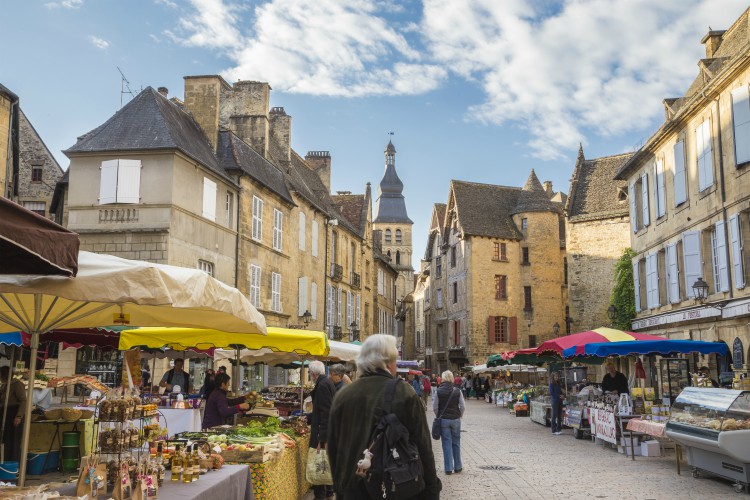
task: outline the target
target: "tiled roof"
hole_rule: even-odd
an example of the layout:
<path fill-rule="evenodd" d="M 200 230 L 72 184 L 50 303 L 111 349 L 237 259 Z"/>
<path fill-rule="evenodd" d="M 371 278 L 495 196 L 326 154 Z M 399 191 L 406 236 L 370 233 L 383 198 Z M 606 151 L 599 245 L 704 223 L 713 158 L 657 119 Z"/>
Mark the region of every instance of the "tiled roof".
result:
<path fill-rule="evenodd" d="M 462 181 L 451 180 L 451 188 L 455 200 L 458 218 L 464 233 L 468 235 L 492 237 L 507 239 L 520 240 L 522 236 L 512 219 L 512 212 L 517 203 L 521 189 L 516 187 L 501 186 Z"/>
<path fill-rule="evenodd" d="M 562 212 L 562 204 L 552 201 L 549 194 L 544 188 L 535 173 L 533 168 L 526 183 L 518 196 L 517 203 L 511 212 L 512 214 L 549 211 L 558 212 Z"/>
<path fill-rule="evenodd" d="M 364 236 L 363 215 L 366 203 L 364 194 L 342 194 L 332 196 L 332 201 L 337 207 L 343 216 L 357 231 L 360 236 Z"/>
<path fill-rule="evenodd" d="M 620 190 L 627 187 L 627 182 L 612 180 L 619 169 L 634 153 L 628 153 L 586 160 L 581 151 L 571 180 L 570 191 L 567 207 L 567 216 L 572 221 L 586 219 L 617 217 L 627 215 L 629 211 L 629 205 L 626 198 L 620 202 L 618 198 Z"/>
<path fill-rule="evenodd" d="M 436 217 L 439 223 L 439 225 L 438 229 L 442 230 L 442 222 L 445 218 L 446 204 L 442 203 L 436 203 L 434 206 L 434 210 L 436 214 Z"/>

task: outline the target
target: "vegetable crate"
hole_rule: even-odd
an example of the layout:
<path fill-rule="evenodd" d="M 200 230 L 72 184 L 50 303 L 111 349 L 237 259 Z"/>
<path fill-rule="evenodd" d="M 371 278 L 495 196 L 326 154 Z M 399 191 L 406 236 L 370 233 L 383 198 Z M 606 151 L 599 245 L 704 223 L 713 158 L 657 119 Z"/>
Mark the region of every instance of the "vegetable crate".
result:
<path fill-rule="evenodd" d="M 224 450 L 221 454 L 226 462 L 249 463 L 263 463 L 273 459 L 274 457 L 274 453 L 270 451 L 270 445 L 255 445 L 254 449 L 249 451 L 229 450 Z"/>

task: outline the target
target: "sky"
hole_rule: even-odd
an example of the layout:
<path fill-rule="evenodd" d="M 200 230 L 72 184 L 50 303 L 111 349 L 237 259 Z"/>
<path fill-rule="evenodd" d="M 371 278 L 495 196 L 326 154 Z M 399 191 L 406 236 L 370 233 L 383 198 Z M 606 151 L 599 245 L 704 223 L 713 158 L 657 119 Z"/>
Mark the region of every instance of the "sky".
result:
<path fill-rule="evenodd" d="M 103 123 L 143 88 L 167 86 L 170 96 L 183 97 L 183 76 L 219 74 L 231 83 L 240 80 L 268 81 L 272 87 L 271 106 L 283 106 L 292 119 L 292 147 L 303 156 L 309 150 L 328 150 L 332 157 L 332 189 L 362 193 L 370 181 L 375 193 L 384 171 L 383 151 L 391 136 L 397 151 L 396 162 L 413 228 L 414 268 L 424 253 L 433 203 L 446 203 L 450 179 L 516 186 L 522 186 L 533 168 L 541 181 L 552 180 L 554 189 L 567 193 L 580 143 L 588 159 L 636 150 L 664 121 L 663 98 L 681 96 L 698 73 L 698 60 L 706 55 L 700 41 L 709 29 L 726 29 L 748 8 L 748 0 L 279 0 L 257 1 L 217 0 L 2 0 L 0 82 L 19 96 L 22 109 L 64 170 L 70 164 L 62 151 L 72 146 L 79 136 Z"/>

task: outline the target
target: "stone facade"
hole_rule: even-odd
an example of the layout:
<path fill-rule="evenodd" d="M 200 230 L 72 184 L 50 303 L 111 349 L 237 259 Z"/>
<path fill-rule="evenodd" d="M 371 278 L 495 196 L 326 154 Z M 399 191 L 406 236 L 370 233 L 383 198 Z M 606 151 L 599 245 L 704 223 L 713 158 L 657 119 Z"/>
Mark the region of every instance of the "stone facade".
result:
<path fill-rule="evenodd" d="M 8 89 L 0 84 L 0 196 L 11 199 L 13 194 L 12 183 L 14 170 L 17 168 L 17 159 L 18 155 L 17 144 L 17 137 L 19 128 L 18 121 L 19 110 L 18 105 L 18 97 Z M 16 140 L 10 140 L 15 136 Z"/>

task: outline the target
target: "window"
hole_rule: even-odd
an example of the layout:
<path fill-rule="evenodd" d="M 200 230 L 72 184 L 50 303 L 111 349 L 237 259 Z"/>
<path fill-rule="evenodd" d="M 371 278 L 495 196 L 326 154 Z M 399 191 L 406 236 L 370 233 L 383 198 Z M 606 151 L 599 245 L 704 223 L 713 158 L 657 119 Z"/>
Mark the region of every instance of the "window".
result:
<path fill-rule="evenodd" d="M 99 201 L 99 205 L 119 203 L 125 203 L 136 204 L 140 202 L 139 190 L 140 188 L 140 178 L 141 164 L 140 160 L 116 159 L 118 160 L 111 160 L 103 161 L 100 167 L 101 172 Z"/>
<path fill-rule="evenodd" d="M 422 346 L 421 343 L 421 333 L 422 332 L 418 331 L 416 333 L 416 345 L 418 348 Z"/>
<path fill-rule="evenodd" d="M 396 244 L 401 244 L 402 242 L 402 232 L 400 229 L 396 229 L 395 234 L 395 240 Z"/>
<path fill-rule="evenodd" d="M 232 227 L 233 215 L 233 199 L 234 197 L 232 192 L 227 191 L 226 196 L 225 211 L 226 215 L 225 220 L 226 218 L 226 226 L 230 228 Z"/>
<path fill-rule="evenodd" d="M 331 260 L 332 264 L 338 264 L 338 231 L 332 231 L 331 238 Z"/>
<path fill-rule="evenodd" d="M 277 209 L 274 209 L 274 215 L 273 238 L 273 248 L 276 250 L 281 251 L 283 246 L 282 244 L 283 232 L 283 213 Z"/>
<path fill-rule="evenodd" d="M 507 261 L 507 250 L 506 243 L 494 242 L 494 251 L 493 260 L 500 261 Z"/>
<path fill-rule="evenodd" d="M 492 343 L 506 343 L 509 341 L 508 334 L 508 318 L 503 316 L 494 316 L 490 318 L 490 334 L 491 332 L 490 341 Z"/>
<path fill-rule="evenodd" d="M 729 223 L 730 237 L 732 256 L 732 264 L 735 287 L 739 289 L 744 288 L 745 285 L 743 263 L 743 247 L 742 236 L 740 227 L 741 225 L 740 214 L 735 214 L 730 216 Z"/>
<path fill-rule="evenodd" d="M 537 339 L 536 335 L 530 335 L 528 336 L 529 340 L 529 348 L 533 348 L 537 347 Z"/>
<path fill-rule="evenodd" d="M 313 320 L 317 320 L 317 284 L 314 282 L 311 283 L 310 298 L 310 310 Z"/>
<path fill-rule="evenodd" d="M 204 178 L 203 187 L 203 201 L 202 216 L 207 219 L 215 222 L 216 218 L 217 192 L 217 184 L 208 178 Z"/>
<path fill-rule="evenodd" d="M 252 228 L 251 238 L 257 241 L 262 241 L 262 221 L 263 207 L 264 203 L 262 199 L 258 198 L 257 196 L 253 196 Z"/>
<path fill-rule="evenodd" d="M 31 181 L 34 182 L 42 182 L 43 174 L 43 166 L 39 165 L 32 165 L 31 174 Z"/>
<path fill-rule="evenodd" d="M 396 253 L 396 264 L 400 266 L 401 260 L 400 250 L 397 250 Z"/>
<path fill-rule="evenodd" d="M 658 262 L 657 254 L 653 253 L 646 257 L 646 287 L 647 297 L 646 295 L 647 308 L 651 309 L 660 306 L 659 293 Z"/>
<path fill-rule="evenodd" d="M 635 259 L 632 263 L 633 268 L 633 272 L 635 303 L 635 308 L 636 312 L 641 311 L 641 305 L 640 282 L 640 271 L 639 260 Z"/>
<path fill-rule="evenodd" d="M 346 320 L 346 328 L 349 329 L 353 321 L 353 295 L 351 291 L 347 291 L 347 297 Z"/>
<path fill-rule="evenodd" d="M 356 264 L 356 246 L 353 241 L 350 245 L 350 263 L 349 261 L 350 269 L 350 283 L 353 283 L 354 279 L 354 274 L 356 274 L 357 267 Z"/>
<path fill-rule="evenodd" d="M 316 220 L 312 220 L 311 227 L 311 245 L 312 255 L 317 258 L 318 255 L 318 223 Z"/>
<path fill-rule="evenodd" d="M 712 267 L 713 275 L 714 293 L 729 291 L 729 281 L 727 255 L 725 225 L 723 221 L 719 221 L 715 223 L 714 230 L 710 232 L 710 237 L 712 256 Z"/>
<path fill-rule="evenodd" d="M 308 277 L 298 277 L 298 316 L 303 316 L 306 310 L 308 310 Z"/>
<path fill-rule="evenodd" d="M 251 304 L 257 308 L 261 308 L 260 291 L 261 267 L 254 265 L 250 265 L 250 295 L 249 297 Z"/>
<path fill-rule="evenodd" d="M 455 305 L 458 301 L 458 284 L 459 283 L 455 282 L 452 285 L 452 301 Z"/>
<path fill-rule="evenodd" d="M 507 277 L 503 275 L 495 275 L 495 300 L 507 300 Z"/>
<path fill-rule="evenodd" d="M 377 286 L 378 295 L 383 295 L 384 293 L 384 274 L 382 269 L 378 269 Z"/>
<path fill-rule="evenodd" d="M 732 104 L 732 116 L 734 131 L 735 162 L 737 166 L 750 161 L 750 101 L 748 97 L 748 86 L 744 85 L 731 92 Z"/>
<path fill-rule="evenodd" d="M 563 265 L 564 277 L 564 285 L 567 286 L 568 284 L 568 264 L 567 257 L 564 257 L 563 261 L 564 267 Z"/>
<path fill-rule="evenodd" d="M 527 247 L 523 247 L 522 250 L 522 265 L 526 265 L 530 264 L 529 259 L 529 248 Z"/>
<path fill-rule="evenodd" d="M 36 213 L 42 216 L 46 216 L 46 206 L 45 202 L 24 202 L 23 205 L 26 209 Z"/>
<path fill-rule="evenodd" d="M 667 298 L 668 302 L 673 304 L 681 302 L 679 272 L 678 249 L 678 245 L 675 243 L 666 247 L 666 257 L 665 255 L 666 265 L 667 293 Z"/>
<path fill-rule="evenodd" d="M 692 285 L 696 282 L 698 278 L 703 276 L 700 243 L 700 233 L 696 231 L 682 233 L 683 263 L 685 281 L 685 290 L 688 298 L 695 298 L 694 291 Z M 636 304 L 639 302 L 636 299 Z"/>
<path fill-rule="evenodd" d="M 461 344 L 461 339 L 460 328 L 461 324 L 460 320 L 454 320 L 453 323 L 453 345 L 456 346 L 460 346 Z"/>
<path fill-rule="evenodd" d="M 198 269 L 213 277 L 214 273 L 214 267 L 213 263 L 203 260 L 198 260 Z"/>
<path fill-rule="evenodd" d="M 528 219 L 526 218 L 522 218 L 521 223 L 521 229 L 525 231 L 526 230 L 528 229 Z"/>
<path fill-rule="evenodd" d="M 452 245 L 451 250 L 450 257 L 451 267 L 454 268 L 456 267 L 456 245 Z"/>
<path fill-rule="evenodd" d="M 333 300 L 335 289 L 331 285 L 327 283 L 326 286 L 326 325 L 329 329 L 329 334 L 332 335 L 333 331 Z"/>
<path fill-rule="evenodd" d="M 385 234 L 385 243 L 387 244 L 391 244 L 392 238 L 392 236 L 391 229 L 386 229 Z"/>
<path fill-rule="evenodd" d="M 436 330 L 438 346 L 440 348 L 445 347 L 446 342 L 445 335 L 444 326 L 443 324 L 440 324 L 436 325 Z"/>
<path fill-rule="evenodd" d="M 306 217 L 304 212 L 300 211 L 299 214 L 299 228 L 298 235 L 299 239 L 298 246 L 299 250 L 304 251 L 306 246 Z"/>
<path fill-rule="evenodd" d="M 442 309 L 443 305 L 442 289 L 438 288 L 436 291 L 436 308 L 440 309 L 441 307 Z"/>
<path fill-rule="evenodd" d="M 678 141 L 674 146 L 674 175 L 673 179 L 674 187 L 674 201 L 676 207 L 687 201 L 687 189 L 686 184 L 687 178 L 685 168 L 685 145 L 683 141 Z"/>
<path fill-rule="evenodd" d="M 524 310 L 526 311 L 530 311 L 533 309 L 532 305 L 532 301 L 531 286 L 524 286 Z"/>
<path fill-rule="evenodd" d="M 442 265 L 441 256 L 436 256 L 435 260 L 436 268 L 436 278 L 441 278 L 442 274 Z"/>
<path fill-rule="evenodd" d="M 281 312 L 281 275 L 277 273 L 273 272 L 272 275 L 272 310 L 276 312 Z"/>
<path fill-rule="evenodd" d="M 695 129 L 696 141 L 696 151 L 697 165 L 699 184 L 699 191 L 703 191 L 713 185 L 713 175 L 712 154 L 711 135 L 710 120 L 706 119 Z"/>
<path fill-rule="evenodd" d="M 665 203 L 666 203 L 665 194 L 665 177 L 663 165 L 663 160 L 660 158 L 655 161 L 654 166 L 654 197 L 656 213 L 656 217 L 657 219 L 664 216 L 666 212 Z"/>

